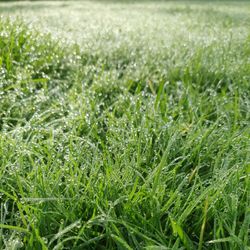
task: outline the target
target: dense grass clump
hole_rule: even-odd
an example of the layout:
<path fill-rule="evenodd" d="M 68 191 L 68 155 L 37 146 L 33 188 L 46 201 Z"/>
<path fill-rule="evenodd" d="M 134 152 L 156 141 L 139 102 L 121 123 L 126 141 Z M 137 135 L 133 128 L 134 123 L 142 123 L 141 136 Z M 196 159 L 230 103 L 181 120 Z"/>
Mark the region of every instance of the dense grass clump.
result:
<path fill-rule="evenodd" d="M 12 20 L 5 17 L 0 19 L 0 249 L 245 249 L 249 249 L 250 201 L 249 161 L 250 143 L 249 136 L 250 84 L 249 50 L 250 36 L 246 11 L 250 9 L 247 3 L 234 9 L 234 4 L 223 17 L 220 12 L 223 5 L 218 4 L 218 11 L 205 4 L 199 5 L 193 3 L 188 7 L 182 3 L 177 4 L 160 2 L 154 5 L 148 2 L 137 4 L 88 3 L 96 14 L 94 20 L 89 20 L 89 27 L 74 25 L 74 20 L 66 26 L 64 35 L 47 34 L 41 25 L 39 30 L 21 20 Z M 84 11 L 84 6 L 80 2 L 70 4 L 51 3 L 51 9 L 63 11 L 68 8 L 80 19 L 80 11 Z M 29 2 L 26 11 L 42 16 L 48 3 L 32 9 Z M 47 16 L 49 29 L 53 31 L 62 24 L 56 23 L 52 16 Z M 169 33 L 162 35 L 158 29 L 165 25 L 169 25 Z M 108 16 L 107 23 L 101 26 L 98 19 L 104 14 Z M 123 20 L 128 14 L 132 19 L 122 26 Z M 78 38 L 80 26 L 87 33 Z M 70 42 L 65 38 L 68 34 L 76 40 Z M 139 19 L 137 14 L 141 13 L 141 7 L 145 10 Z M 172 24 L 180 30 L 171 29 Z M 85 10 L 87 17 L 92 14 Z M 219 17 L 214 23 L 213 16 Z M 204 34 L 204 26 L 209 32 Z M 13 13 L 18 10 L 13 7 Z M 189 31 L 192 36 L 187 37 Z"/>

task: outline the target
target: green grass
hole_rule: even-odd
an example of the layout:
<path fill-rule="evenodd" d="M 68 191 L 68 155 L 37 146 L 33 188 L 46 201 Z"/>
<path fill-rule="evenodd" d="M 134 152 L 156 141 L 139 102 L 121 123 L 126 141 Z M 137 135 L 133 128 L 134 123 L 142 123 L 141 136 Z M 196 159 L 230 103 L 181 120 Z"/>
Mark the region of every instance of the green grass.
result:
<path fill-rule="evenodd" d="M 250 4 L 246 2 L 215 3 L 197 2 L 111 2 L 50 2 L 0 3 L 0 109 L 0 249 L 145 249 L 149 250 L 168 249 L 250 249 L 250 112 L 250 17 Z"/>

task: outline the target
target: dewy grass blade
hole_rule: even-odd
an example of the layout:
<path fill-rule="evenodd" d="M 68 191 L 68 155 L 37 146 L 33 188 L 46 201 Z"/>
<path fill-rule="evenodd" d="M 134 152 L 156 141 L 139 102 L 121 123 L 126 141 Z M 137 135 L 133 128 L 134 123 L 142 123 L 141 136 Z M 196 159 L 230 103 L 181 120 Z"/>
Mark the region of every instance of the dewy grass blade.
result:
<path fill-rule="evenodd" d="M 79 220 L 77 220 L 77 221 L 64 228 L 64 229 L 58 232 L 51 240 L 48 245 L 49 246 L 55 241 L 58 239 L 59 239 L 65 234 L 69 232 L 73 229 L 80 226 L 81 225 L 81 221 Z"/>
<path fill-rule="evenodd" d="M 12 230 L 16 231 L 30 234 L 30 232 L 26 229 L 21 227 L 9 225 L 4 224 L 0 224 L 0 228 L 5 229 Z"/>
<path fill-rule="evenodd" d="M 200 235 L 199 244 L 198 250 L 201 250 L 203 246 L 203 241 L 205 229 L 207 216 L 207 213 L 209 202 L 208 198 L 206 198 L 204 204 L 203 217 L 203 221 L 202 223 Z"/>

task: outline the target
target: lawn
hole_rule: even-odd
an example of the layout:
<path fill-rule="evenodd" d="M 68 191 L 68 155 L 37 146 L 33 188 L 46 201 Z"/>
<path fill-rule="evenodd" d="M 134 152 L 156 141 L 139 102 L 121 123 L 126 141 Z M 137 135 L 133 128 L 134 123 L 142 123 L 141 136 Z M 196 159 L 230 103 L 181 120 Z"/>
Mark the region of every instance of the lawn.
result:
<path fill-rule="evenodd" d="M 0 249 L 127 249 L 163 250 L 172 249 L 216 249 L 250 249 L 250 60 L 250 1 L 121 1 L 88 1 L 0 2 Z"/>

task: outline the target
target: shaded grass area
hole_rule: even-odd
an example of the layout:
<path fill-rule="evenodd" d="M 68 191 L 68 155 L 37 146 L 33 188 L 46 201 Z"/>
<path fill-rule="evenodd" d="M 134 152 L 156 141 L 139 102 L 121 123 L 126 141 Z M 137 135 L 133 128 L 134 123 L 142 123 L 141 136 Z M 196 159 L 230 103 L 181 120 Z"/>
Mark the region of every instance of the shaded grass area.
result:
<path fill-rule="evenodd" d="M 121 40 L 118 47 L 113 31 L 102 36 L 114 47 L 96 46 L 94 51 L 82 48 L 81 44 L 66 44 L 50 35 L 42 33 L 18 20 L 1 19 L 0 24 L 0 196 L 1 207 L 0 220 L 0 248 L 45 249 L 246 249 L 249 244 L 250 205 L 249 160 L 249 110 L 250 78 L 249 51 L 250 34 L 234 35 L 221 39 L 212 39 L 207 35 L 209 42 L 189 40 L 180 43 L 179 34 L 167 47 L 158 39 L 153 48 L 143 43 L 147 38 L 138 41 L 133 33 L 128 40 Z M 217 24 L 222 33 L 247 24 L 248 20 L 226 19 Z M 192 27 L 202 34 L 203 22 Z M 210 11 L 201 20 L 210 20 L 213 15 Z M 189 16 L 185 16 L 189 25 Z"/>

